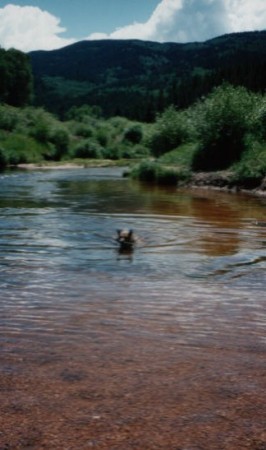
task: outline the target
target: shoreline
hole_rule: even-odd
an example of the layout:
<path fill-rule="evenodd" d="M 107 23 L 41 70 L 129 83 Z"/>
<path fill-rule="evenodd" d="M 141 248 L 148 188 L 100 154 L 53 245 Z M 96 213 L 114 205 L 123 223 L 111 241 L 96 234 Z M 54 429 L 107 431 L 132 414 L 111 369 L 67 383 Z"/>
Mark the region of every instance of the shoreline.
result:
<path fill-rule="evenodd" d="M 243 182 L 242 184 L 235 182 L 230 171 L 219 171 L 215 172 L 203 172 L 193 173 L 192 177 L 188 184 L 189 188 L 196 189 L 198 188 L 203 189 L 209 189 L 236 194 L 240 193 L 250 195 L 262 197 L 266 196 L 266 178 L 265 176 L 260 185 L 256 186 L 249 186 Z"/>
<path fill-rule="evenodd" d="M 242 185 L 232 181 L 232 173 L 228 171 L 219 171 L 215 172 L 203 172 L 193 173 L 191 180 L 182 186 L 189 189 L 209 189 L 236 194 L 240 193 L 262 197 L 266 197 L 266 175 L 259 187 L 250 187 L 250 188 L 243 183 Z M 90 160 L 92 161 L 72 162 L 60 162 L 30 163 L 20 164 L 15 167 L 16 169 L 27 170 L 54 170 L 77 169 L 119 167 L 125 167 L 128 165 L 128 161 L 99 160 Z"/>
<path fill-rule="evenodd" d="M 33 163 L 25 163 L 19 164 L 11 168 L 17 169 L 28 170 L 52 170 L 73 169 L 77 169 L 105 167 L 112 167 L 120 165 L 114 162 L 116 161 L 108 160 L 91 160 L 93 161 L 71 162 L 61 162 L 63 161 L 58 162 Z"/>

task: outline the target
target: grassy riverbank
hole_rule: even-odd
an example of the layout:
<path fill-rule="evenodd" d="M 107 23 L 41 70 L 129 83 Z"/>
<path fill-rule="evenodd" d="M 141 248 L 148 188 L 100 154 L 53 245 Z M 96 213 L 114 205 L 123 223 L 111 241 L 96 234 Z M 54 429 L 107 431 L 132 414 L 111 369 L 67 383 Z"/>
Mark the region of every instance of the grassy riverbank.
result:
<path fill-rule="evenodd" d="M 169 106 L 153 123 L 142 123 L 119 117 L 106 119 L 101 116 L 98 109 L 87 105 L 73 108 L 69 111 L 67 119 L 63 122 L 41 108 L 17 108 L 4 105 L 0 105 L 0 168 L 31 164 L 43 167 L 72 164 L 83 167 L 112 165 L 114 164 L 135 166 L 131 172 L 132 177 L 150 183 L 180 186 L 193 183 L 197 185 L 212 185 L 237 189 L 263 189 L 265 184 L 266 168 L 266 96 L 251 93 L 244 88 L 222 85 L 214 90 L 209 96 L 196 102 L 192 107 L 181 111 Z"/>

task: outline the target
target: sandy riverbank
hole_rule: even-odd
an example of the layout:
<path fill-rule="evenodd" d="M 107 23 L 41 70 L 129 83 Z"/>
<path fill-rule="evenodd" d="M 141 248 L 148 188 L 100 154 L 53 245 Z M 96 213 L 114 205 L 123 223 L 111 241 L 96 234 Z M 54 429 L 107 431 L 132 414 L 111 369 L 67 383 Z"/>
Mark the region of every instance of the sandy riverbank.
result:
<path fill-rule="evenodd" d="M 74 169 L 79 169 L 92 167 L 112 167 L 118 165 L 114 161 L 108 160 L 91 160 L 93 161 L 81 162 L 61 162 L 57 163 L 53 162 L 48 162 L 37 164 L 39 163 L 34 163 L 20 164 L 16 166 L 18 169 L 29 170 L 51 170 Z"/>

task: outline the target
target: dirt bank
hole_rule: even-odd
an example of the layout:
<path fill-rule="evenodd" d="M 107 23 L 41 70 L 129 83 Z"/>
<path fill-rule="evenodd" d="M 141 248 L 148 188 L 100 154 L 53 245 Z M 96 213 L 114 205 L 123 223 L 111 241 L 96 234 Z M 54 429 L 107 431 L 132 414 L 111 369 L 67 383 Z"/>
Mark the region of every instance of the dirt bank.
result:
<path fill-rule="evenodd" d="M 198 187 L 203 188 L 214 189 L 232 192 L 243 192 L 248 193 L 253 195 L 266 196 L 266 176 L 259 185 L 255 180 L 250 180 L 245 183 L 238 183 L 234 181 L 231 171 L 220 171 L 218 172 L 202 172 L 194 173 L 189 183 L 189 187 L 196 188 Z"/>

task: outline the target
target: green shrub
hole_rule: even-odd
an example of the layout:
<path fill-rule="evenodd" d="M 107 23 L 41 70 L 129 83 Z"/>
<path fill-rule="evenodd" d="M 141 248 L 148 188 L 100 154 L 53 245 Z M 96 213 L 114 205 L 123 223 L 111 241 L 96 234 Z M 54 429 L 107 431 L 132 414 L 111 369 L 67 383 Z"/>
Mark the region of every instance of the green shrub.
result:
<path fill-rule="evenodd" d="M 49 125 L 47 121 L 41 120 L 33 126 L 32 126 L 30 131 L 30 135 L 40 142 L 44 143 L 49 141 L 50 135 L 50 123 Z"/>
<path fill-rule="evenodd" d="M 102 154 L 104 158 L 113 160 L 124 159 L 141 159 L 146 158 L 151 155 L 148 148 L 141 145 L 135 145 L 129 146 L 131 145 L 116 144 L 118 145 L 112 145 L 107 147 L 102 150 Z"/>
<path fill-rule="evenodd" d="M 150 182 L 154 183 L 156 181 L 157 165 L 158 164 L 153 161 L 144 161 L 138 165 L 132 170 L 131 174 L 132 178 L 137 179 L 141 181 Z"/>
<path fill-rule="evenodd" d="M 146 146 L 139 144 L 138 144 L 128 148 L 123 154 L 123 157 L 126 158 L 126 157 L 130 159 L 130 158 L 135 159 L 146 158 L 150 156 L 150 151 Z"/>
<path fill-rule="evenodd" d="M 171 106 L 159 117 L 154 125 L 153 130 L 148 140 L 149 146 L 153 155 L 157 157 L 163 155 L 163 154 L 172 150 L 179 146 L 183 143 L 188 141 L 192 139 L 193 131 L 189 117 L 185 112 L 179 112 L 175 110 L 173 106 Z"/>
<path fill-rule="evenodd" d="M 170 168 L 165 168 L 161 166 L 160 166 L 157 171 L 156 174 L 156 183 L 160 185 L 166 185 L 173 186 L 177 185 L 179 180 L 179 176 L 178 172 L 174 169 Z"/>
<path fill-rule="evenodd" d="M 119 146 L 117 145 L 111 145 L 102 149 L 102 154 L 103 158 L 113 160 L 117 160 L 121 158 L 121 150 Z"/>
<path fill-rule="evenodd" d="M 87 105 L 89 104 L 83 104 L 85 105 L 71 107 L 65 115 L 67 120 L 74 120 L 78 122 L 82 122 L 85 123 L 91 120 L 92 119 L 98 118 L 100 117 L 102 112 L 100 107 L 95 105 L 96 106 Z"/>
<path fill-rule="evenodd" d="M 119 116 L 114 116 L 107 120 L 107 122 L 115 131 L 116 129 L 116 135 L 123 133 L 125 129 L 129 126 L 130 121 L 127 118 Z"/>
<path fill-rule="evenodd" d="M 72 151 L 72 157 L 77 158 L 99 159 L 103 156 L 102 151 L 102 149 L 98 142 L 96 142 L 93 140 L 88 139 L 79 143 Z"/>
<path fill-rule="evenodd" d="M 11 106 L 5 105 L 0 105 L 0 129 L 8 131 L 13 131 L 16 127 L 19 120 L 19 110 L 16 108 Z"/>
<path fill-rule="evenodd" d="M 85 138 L 89 138 L 93 136 L 93 128 L 90 126 L 83 124 L 78 124 L 74 129 L 73 131 L 75 135 L 81 137 Z"/>
<path fill-rule="evenodd" d="M 152 183 L 160 185 L 171 186 L 175 186 L 181 182 L 188 181 L 190 176 L 190 172 L 186 170 L 179 170 L 161 165 L 154 161 L 147 161 L 142 162 L 133 169 L 130 175 L 134 179 L 138 179 L 139 181 Z"/>
<path fill-rule="evenodd" d="M 48 150 L 47 146 L 41 144 L 35 140 L 31 137 L 19 134 L 12 133 L 14 134 L 7 135 L 5 139 L 2 139 L 1 145 L 7 160 L 7 164 L 12 165 L 16 165 L 22 163 L 39 162 L 43 160 L 43 157 Z"/>
<path fill-rule="evenodd" d="M 249 140 L 247 150 L 243 154 L 241 160 L 232 167 L 234 174 L 234 181 L 238 184 L 243 185 L 250 188 L 258 186 L 266 175 L 266 142 L 260 143 L 255 141 L 251 142 Z"/>
<path fill-rule="evenodd" d="M 193 170 L 203 170 L 207 171 L 216 170 L 222 170 L 227 168 L 233 163 L 239 160 L 245 148 L 245 138 L 251 127 L 251 119 L 258 97 L 254 94 L 249 93 L 245 88 L 239 87 L 233 87 L 229 85 L 224 85 L 217 88 L 202 102 L 195 107 L 194 112 L 194 118 L 198 133 L 199 145 L 197 150 L 194 155 L 192 166 Z"/>
<path fill-rule="evenodd" d="M 20 111 L 20 120 L 17 126 L 16 131 L 23 134 L 28 134 L 41 143 L 45 143 L 49 142 L 52 127 L 58 122 L 51 114 L 40 108 L 27 107 Z"/>
<path fill-rule="evenodd" d="M 102 147 L 104 147 L 108 145 L 109 140 L 111 132 L 110 127 L 101 125 L 102 126 L 96 127 L 95 134 L 95 138 Z"/>
<path fill-rule="evenodd" d="M 58 128 L 60 127 L 53 129 L 51 132 L 50 141 L 54 146 L 56 151 L 55 152 L 54 156 L 55 160 L 60 160 L 65 153 L 66 155 L 69 149 L 70 139 L 70 137 L 68 131 L 64 128 Z"/>
<path fill-rule="evenodd" d="M 256 107 L 252 116 L 251 123 L 251 131 L 256 138 L 262 141 L 266 141 L 266 96 L 264 96 L 257 102 Z"/>
<path fill-rule="evenodd" d="M 6 167 L 8 163 L 8 161 L 7 156 L 5 151 L 0 146 L 0 170 Z"/>
<path fill-rule="evenodd" d="M 141 142 L 143 135 L 141 126 L 138 124 L 134 124 L 126 129 L 124 132 L 123 140 L 134 144 L 138 144 Z"/>

